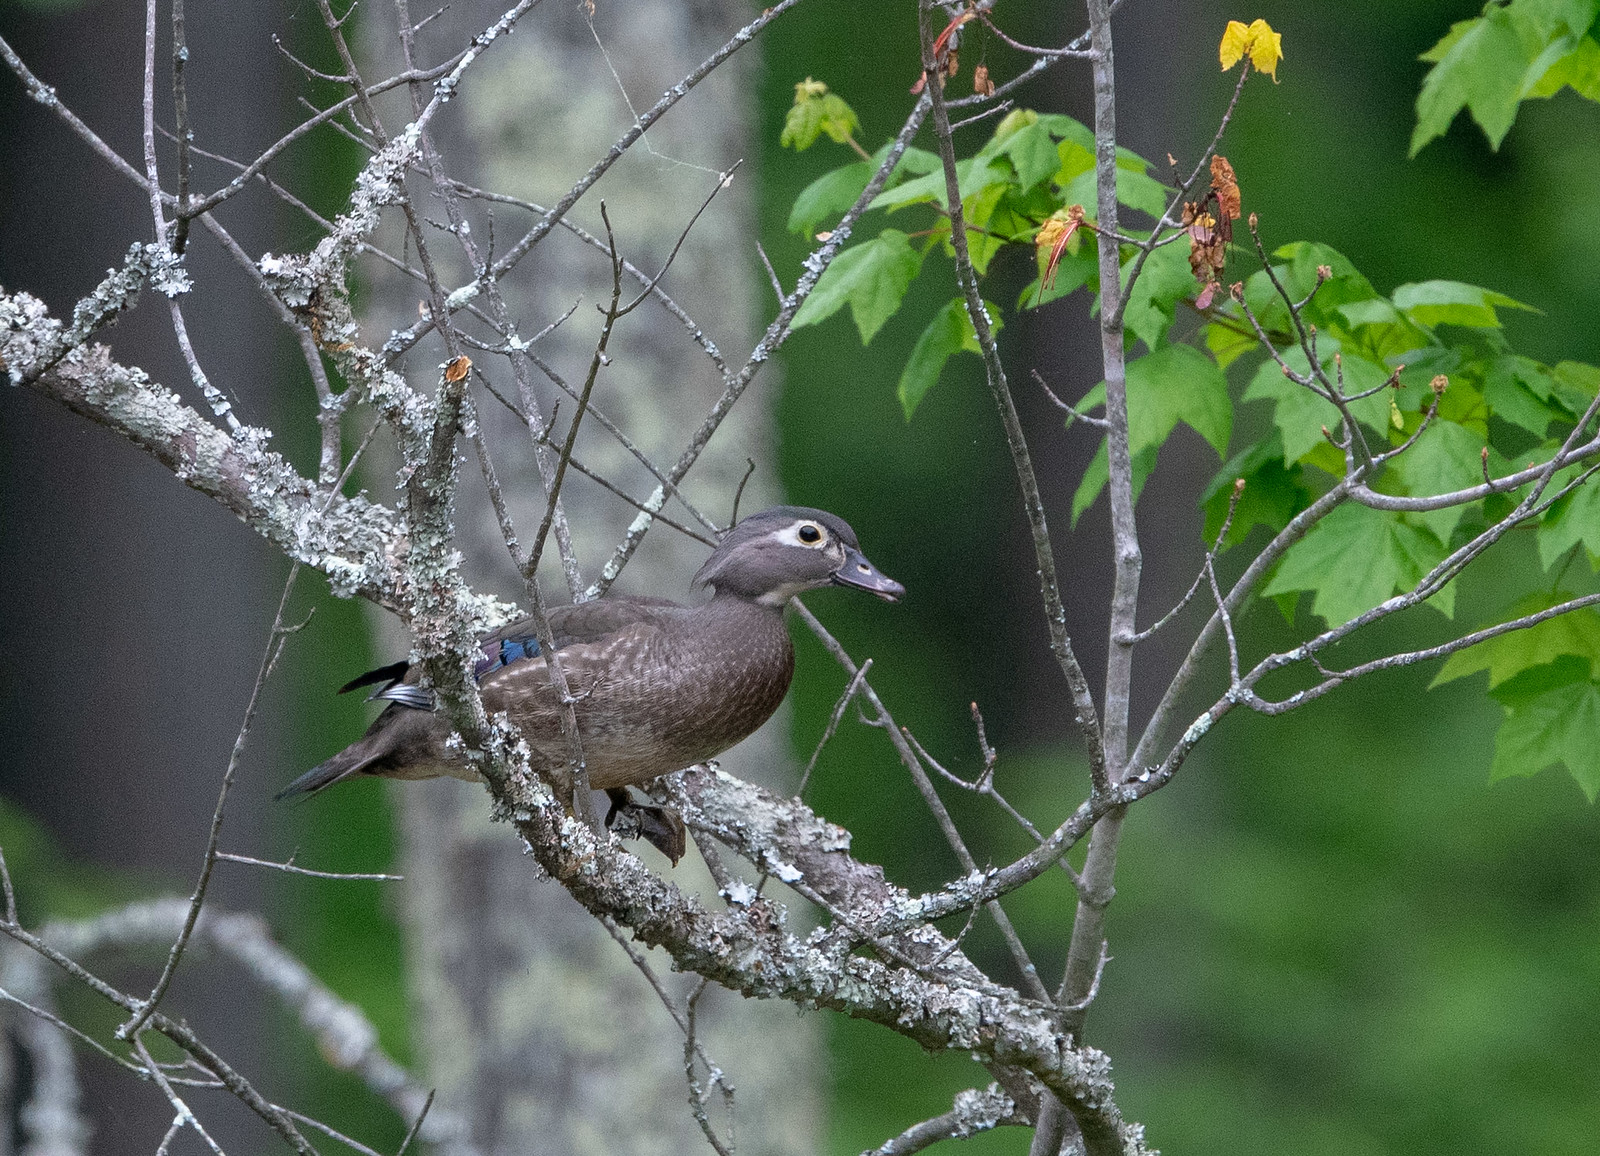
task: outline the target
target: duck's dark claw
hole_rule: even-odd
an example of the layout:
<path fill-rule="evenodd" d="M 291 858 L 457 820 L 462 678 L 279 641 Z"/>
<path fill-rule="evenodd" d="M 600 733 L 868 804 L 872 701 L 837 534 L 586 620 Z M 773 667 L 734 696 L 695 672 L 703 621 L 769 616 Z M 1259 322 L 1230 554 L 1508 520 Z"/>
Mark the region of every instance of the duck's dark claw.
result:
<path fill-rule="evenodd" d="M 611 803 L 604 824 L 622 839 L 642 838 L 663 853 L 675 867 L 686 851 L 687 843 L 686 828 L 680 816 L 672 809 L 635 802 L 624 788 L 606 791 Z"/>

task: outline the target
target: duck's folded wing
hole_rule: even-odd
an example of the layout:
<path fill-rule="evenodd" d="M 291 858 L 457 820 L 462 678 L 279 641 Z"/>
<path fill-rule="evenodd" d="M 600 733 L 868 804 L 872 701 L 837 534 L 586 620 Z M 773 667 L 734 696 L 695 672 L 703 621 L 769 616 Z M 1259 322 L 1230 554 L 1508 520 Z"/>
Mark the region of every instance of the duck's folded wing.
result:
<path fill-rule="evenodd" d="M 610 597 L 554 608 L 548 612 L 548 620 L 557 648 L 563 650 L 578 644 L 598 643 L 637 624 L 659 626 L 688 611 L 685 607 L 665 599 L 626 597 Z M 533 619 L 529 617 L 508 623 L 484 638 L 482 645 L 484 656 L 476 673 L 479 680 L 492 671 L 521 660 L 539 656 L 540 650 Z"/>
<path fill-rule="evenodd" d="M 557 648 L 563 652 L 574 646 L 598 644 L 637 625 L 656 627 L 687 610 L 670 600 L 639 597 L 614 597 L 554 608 L 547 615 Z M 486 677 L 506 667 L 540 657 L 541 649 L 531 616 L 505 624 L 483 639 L 473 675 L 481 685 Z M 416 709 L 431 710 L 434 706 L 433 693 L 408 681 L 411 670 L 409 663 L 401 661 L 366 672 L 339 688 L 340 694 L 368 686 L 376 686 L 368 700 L 383 699 Z M 537 679 L 541 683 L 547 679 L 541 662 Z"/>
<path fill-rule="evenodd" d="M 591 641 L 573 642 L 558 649 L 561 667 L 571 693 L 593 708 L 596 695 L 609 699 L 617 693 L 617 682 L 637 679 L 640 671 L 662 664 L 663 629 L 657 622 L 635 621 L 621 628 L 607 632 Z M 557 706 L 546 663 L 540 658 L 492 668 L 479 677 L 480 689 L 488 710 L 511 710 L 526 731 L 532 714 L 549 712 L 553 721 Z"/>

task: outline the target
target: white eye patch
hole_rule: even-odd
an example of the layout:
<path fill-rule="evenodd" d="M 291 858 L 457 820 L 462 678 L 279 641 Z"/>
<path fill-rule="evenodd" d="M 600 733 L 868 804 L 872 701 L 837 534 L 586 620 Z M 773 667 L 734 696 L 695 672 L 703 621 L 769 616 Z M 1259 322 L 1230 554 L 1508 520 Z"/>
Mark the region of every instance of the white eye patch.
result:
<path fill-rule="evenodd" d="M 818 523 L 810 520 L 800 520 L 779 530 L 774 531 L 768 536 L 773 540 L 786 545 L 816 549 L 820 549 L 831 543 L 827 528 Z"/>

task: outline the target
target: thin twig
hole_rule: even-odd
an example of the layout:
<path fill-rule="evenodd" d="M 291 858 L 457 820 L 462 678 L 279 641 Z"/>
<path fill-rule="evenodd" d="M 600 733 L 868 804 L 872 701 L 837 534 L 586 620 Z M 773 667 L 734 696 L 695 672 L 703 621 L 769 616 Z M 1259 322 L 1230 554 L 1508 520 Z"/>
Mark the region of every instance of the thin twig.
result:
<path fill-rule="evenodd" d="M 673 486 L 680 482 L 697 460 L 720 425 L 759 370 L 787 337 L 793 318 L 850 235 L 851 229 L 885 185 L 920 127 L 930 106 L 926 94 L 914 107 L 878 169 L 827 240 L 804 262 L 804 272 L 738 373 L 728 379 L 724 389 L 668 475 Z M 649 529 L 652 520 L 642 513 L 631 525 L 594 584 L 585 593 L 597 598 L 616 580 Z M 665 504 L 668 489 L 659 485 L 646 504 L 656 510 Z M 775 13 L 785 5 L 767 11 Z"/>
<path fill-rule="evenodd" d="M 52 1012 L 24 1000 L 4 988 L 0 988 L 0 1000 L 15 1005 L 35 1017 L 58 1028 L 118 1065 L 136 1072 L 142 1072 L 141 1066 L 112 1051 L 100 1042 Z"/>
<path fill-rule="evenodd" d="M 1133 642 L 1143 642 L 1158 632 L 1180 613 L 1194 597 L 1202 583 L 1209 574 L 1214 585 L 1215 577 L 1211 570 L 1215 558 L 1220 553 L 1246 485 L 1245 478 L 1238 478 L 1232 490 L 1225 518 L 1212 546 L 1204 558 L 1201 569 L 1191 586 L 1175 606 L 1154 624 L 1133 636 Z"/>
<path fill-rule="evenodd" d="M 987 11 L 979 7 L 977 11 L 978 17 L 993 34 L 1005 44 L 1023 53 L 1037 57 L 1074 58 L 1088 58 L 1091 54 L 1090 50 L 1080 45 L 1083 37 L 1064 47 L 1057 49 L 1031 46 L 1015 40 L 994 24 Z"/>
<path fill-rule="evenodd" d="M 996 346 L 993 329 L 972 268 L 950 124 L 933 50 L 928 0 L 920 4 L 924 93 L 929 97 L 945 182 L 958 279 L 984 362 L 986 381 L 999 413 L 1030 528 L 1051 649 L 1068 684 L 1080 733 L 1089 757 L 1091 780 L 1099 792 L 1107 783 L 1106 741 L 1086 676 L 1077 660 L 1067 628 L 1046 513 L 1029 449 Z M 1115 393 L 1108 376 L 1108 419 L 1118 419 L 1112 406 Z M 1115 274 L 1107 281 L 1102 270 L 1102 284 L 1115 287 Z M 1115 216 L 1101 218 L 1114 228 Z M 1126 424 L 1125 404 L 1121 419 Z M 1116 442 L 1115 430 L 1109 440 Z"/>
<path fill-rule="evenodd" d="M 511 346 L 514 333 L 509 311 L 497 281 L 488 275 L 489 257 L 480 255 L 469 224 L 465 217 L 454 185 L 448 178 L 430 133 L 423 132 L 419 139 L 423 160 L 435 189 L 444 201 L 451 229 L 488 299 L 492 326 Z M 549 448 L 535 443 L 534 456 L 542 483 L 553 504 L 553 519 L 557 548 L 570 597 L 576 599 L 583 585 L 565 509 L 555 494 L 555 468 Z M 530 433 L 540 424 L 539 404 L 531 389 L 525 363 L 512 357 L 511 368 L 524 409 Z M 401 48 L 408 68 L 414 64 L 414 30 L 406 0 L 398 0 Z M 519 555 L 509 513 L 502 502 L 495 507 L 507 545 L 527 584 L 531 571 Z M 498 485 L 493 482 L 489 451 L 479 431 L 475 443 L 492 500 L 498 497 Z M 424 96 L 419 86 L 413 85 L 410 90 L 413 112 L 420 120 Z M 532 344 L 559 326 L 577 307 L 576 301 L 570 311 L 549 325 L 526 344 Z"/>
<path fill-rule="evenodd" d="M 772 263 L 760 241 L 756 240 L 756 248 L 775 294 L 778 304 L 781 306 L 785 298 L 785 294 L 780 280 Z"/>
<path fill-rule="evenodd" d="M 951 127 L 953 132 L 988 119 L 994 116 L 1008 113 L 1013 107 L 1013 102 L 1006 100 L 990 109 L 959 121 L 954 122 Z"/>
<path fill-rule="evenodd" d="M 720 1139 L 710 1121 L 706 1108 L 712 1089 L 720 1083 L 721 1072 L 717 1067 L 707 1064 L 710 1086 L 702 1089 L 695 1075 L 694 1066 L 697 1054 L 696 1019 L 699 1000 L 709 986 L 710 980 L 703 978 L 686 1002 L 686 1025 L 683 1058 L 690 1110 L 708 1143 L 719 1156 L 732 1156 L 730 1148 Z M 724 1086 L 725 1105 L 731 1110 L 733 1090 Z"/>
<path fill-rule="evenodd" d="M 1080 411 L 1064 401 L 1055 394 L 1037 369 L 1033 369 L 1030 374 L 1052 403 L 1059 409 L 1068 415 L 1068 428 L 1073 422 L 1080 421 L 1104 431 L 1109 428 L 1109 422 L 1105 419 Z"/>
<path fill-rule="evenodd" d="M 5 907 L 5 922 L 17 925 L 19 921 L 13 884 L 4 855 L 3 850 L 0 850 L 0 884 L 3 888 Z"/>
<path fill-rule="evenodd" d="M 193 132 L 190 125 L 185 76 L 185 67 L 189 59 L 189 49 L 186 38 L 184 7 L 184 0 L 172 0 L 171 9 L 172 33 L 172 70 L 175 125 L 178 153 L 178 166 L 177 219 L 172 241 L 173 252 L 181 255 L 186 249 L 190 219 L 185 213 L 188 203 L 191 178 L 191 150 L 193 142 Z"/>
<path fill-rule="evenodd" d="M 739 508 L 743 493 L 756 468 L 756 464 L 753 458 L 747 457 L 747 468 L 736 488 L 728 524 L 730 528 L 736 525 L 739 521 Z"/>
<path fill-rule="evenodd" d="M 699 1043 L 694 1038 L 693 1028 L 684 1011 L 671 996 L 643 953 L 639 952 L 627 938 L 618 924 L 608 916 L 601 916 L 600 921 L 615 942 L 621 947 L 652 989 L 688 1042 L 692 1042 L 695 1054 L 708 1070 L 717 1073 L 715 1083 L 720 1083 L 731 1097 L 734 1090 L 720 1071 L 710 1060 Z"/>
<path fill-rule="evenodd" d="M 741 158 L 727 172 L 719 174 L 714 187 L 683 229 L 658 273 L 649 281 L 634 300 L 619 310 L 618 316 L 624 316 L 631 312 L 648 297 L 652 295 L 659 282 L 664 278 L 693 228 L 720 191 L 731 187 L 733 174 L 743 163 Z M 610 227 L 607 221 L 607 234 L 610 239 Z M 602 217 L 604 218 L 604 206 L 602 202 Z M 612 257 L 616 259 L 613 245 Z M 616 271 L 620 277 L 620 268 Z"/>
<path fill-rule="evenodd" d="M 380 873 L 348 873 L 323 871 L 305 868 L 294 864 L 292 855 L 286 862 L 275 862 L 247 856 L 218 851 L 214 857 L 219 860 L 273 869 L 284 872 L 313 877 L 336 880 L 377 881 L 403 881 L 405 876 Z"/>
<path fill-rule="evenodd" d="M 1092 1004 L 1097 996 L 1106 965 L 1111 959 L 1107 941 L 1102 940 L 1093 978 L 1088 991 L 1081 1000 L 1069 1006 L 1064 1010 L 1076 1012 L 1082 1011 Z"/>
<path fill-rule="evenodd" d="M 585 381 L 577 400 L 577 411 L 572 417 L 548 491 L 546 508 L 524 570 L 525 575 L 531 576 L 537 569 L 548 532 L 555 518 L 562 484 L 582 420 L 588 411 L 588 403 L 595 387 L 600 369 L 610 363 L 607 347 L 617 321 L 623 314 L 618 305 L 621 294 L 621 268 L 605 202 L 601 201 L 601 213 L 611 245 L 612 269 L 612 287 L 610 303 L 605 312 L 600 334 L 597 340 Z"/>
<path fill-rule="evenodd" d="M 796 798 L 802 797 L 822 751 L 836 731 L 850 702 L 858 692 L 873 664 L 873 659 L 866 658 L 848 682 L 846 688 L 837 701 L 821 736 L 794 792 Z"/>
<path fill-rule="evenodd" d="M 901 728 L 906 737 L 923 760 L 948 782 L 965 790 L 990 798 L 1039 845 L 1046 839 L 1035 825 L 993 786 L 995 753 L 981 737 L 981 717 L 972 703 L 974 716 L 980 720 L 980 743 L 985 755 L 985 766 L 977 782 L 969 782 L 945 767 L 930 754 L 909 728 Z M 1086 894 L 1086 889 L 1080 876 L 1063 857 L 1057 863 L 1080 894 Z"/>
<path fill-rule="evenodd" d="M 404 1156 L 421 1130 L 433 1105 L 437 1089 L 430 1089 L 421 1108 L 396 1152 L 396 1156 Z"/>
<path fill-rule="evenodd" d="M 671 477 L 646 455 L 606 413 L 591 401 L 587 411 L 657 482 L 664 492 L 674 498 L 703 526 L 713 534 L 720 534 L 721 528 L 688 499 Z M 557 371 L 529 347 L 518 351 L 562 392 L 576 401 L 580 394 Z M 551 445 L 547 423 L 534 436 L 535 443 Z M 644 512 L 658 518 L 660 504 L 653 505 L 630 502 Z M 593 591 L 586 593 L 585 598 L 596 596 Z M 530 432 L 535 424 L 529 419 Z M 556 415 L 552 411 L 550 423 Z"/>
<path fill-rule="evenodd" d="M 345 1145 L 362 1156 L 385 1156 L 375 1149 L 354 1139 L 322 1121 L 291 1109 L 275 1105 L 289 1117 L 298 1122 L 314 1129 Z"/>
<path fill-rule="evenodd" d="M 156 13 L 156 0 L 146 0 L 144 69 L 142 103 L 143 119 L 143 156 L 145 167 L 145 179 L 153 217 L 155 244 L 166 248 L 169 242 L 161 195 L 155 145 L 154 114 L 154 88 Z"/>
<path fill-rule="evenodd" d="M 216 1156 L 225 1156 L 224 1152 L 172 1086 L 161 1066 L 154 1061 L 146 1047 L 141 1035 L 136 1035 L 132 1042 L 135 1051 L 142 1061 L 144 1069 L 166 1097 L 173 1108 L 177 1119 L 194 1130 Z"/>
<path fill-rule="evenodd" d="M 1181 182 L 1146 240 L 1135 243 L 1139 249 L 1129 266 L 1126 284 L 1122 288 L 1124 295 L 1117 306 L 1114 318 L 1117 327 L 1122 327 L 1127 299 L 1126 293 L 1138 279 L 1151 252 L 1155 249 L 1184 237 L 1184 231 L 1179 229 L 1167 238 L 1162 238 L 1163 229 L 1176 228 L 1177 220 L 1174 216 L 1219 147 L 1235 111 L 1251 66 L 1247 57 L 1234 91 L 1220 121 L 1213 139 L 1201 155 L 1188 177 Z"/>
<path fill-rule="evenodd" d="M 183 1115 L 176 1115 L 158 1145 L 156 1151 L 156 1156 L 169 1156 L 171 1142 L 183 1128 L 185 1121 Z"/>
<path fill-rule="evenodd" d="M 726 380 L 731 374 L 718 346 L 672 297 L 666 294 L 658 284 L 650 292 L 652 297 L 683 326 L 692 340 L 707 356 L 722 379 Z M 505 194 L 490 192 L 452 179 L 449 186 L 463 196 L 495 203 L 510 204 L 543 217 L 550 210 L 537 203 Z M 605 241 L 564 216 L 557 223 L 585 244 L 609 255 Z M 624 260 L 624 270 L 640 285 L 649 284 L 650 276 L 629 261 Z"/>
<path fill-rule="evenodd" d="M 1005 1125 L 1026 1125 L 1031 1123 L 1016 1107 L 1010 1097 L 992 1085 L 986 1092 L 972 1089 L 956 1094 L 953 1110 L 911 1126 L 879 1147 L 864 1153 L 860 1156 L 909 1156 L 943 1140 L 961 1139 Z"/>

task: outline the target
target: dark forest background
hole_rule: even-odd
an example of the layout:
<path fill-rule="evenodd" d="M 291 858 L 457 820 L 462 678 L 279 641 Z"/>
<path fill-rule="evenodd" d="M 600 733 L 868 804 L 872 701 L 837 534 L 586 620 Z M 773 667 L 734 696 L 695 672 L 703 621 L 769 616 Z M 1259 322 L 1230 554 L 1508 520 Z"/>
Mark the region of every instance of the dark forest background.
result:
<path fill-rule="evenodd" d="M 1600 820 L 1566 773 L 1487 783 L 1496 708 L 1473 679 L 1430 690 L 1429 666 L 1372 678 L 1279 720 L 1237 713 L 1127 828 L 1109 929 L 1113 958 L 1087 1036 L 1115 1058 L 1122 1107 L 1169 1153 L 1582 1153 L 1600 1133 Z M 0 405 L 0 833 L 32 918 L 188 887 L 285 565 L 225 513 L 107 436 L 25 394 Z M 1406 158 L 1423 52 L 1476 3 L 1263 3 L 1249 12 L 1212 2 L 1129 1 L 1117 19 L 1121 143 L 1153 159 L 1193 156 L 1210 136 L 1233 85 L 1215 66 L 1223 23 L 1264 15 L 1284 36 L 1280 84 L 1251 83 L 1223 148 L 1270 243 L 1315 238 L 1343 251 L 1383 293 L 1404 282 L 1443 277 L 1490 286 L 1544 311 L 1506 316 L 1519 348 L 1543 360 L 1600 358 L 1600 109 L 1570 96 L 1527 105 L 1498 154 L 1464 118 L 1413 161 Z M 782 352 L 778 468 L 789 498 L 847 516 L 876 561 L 912 592 L 894 612 L 823 594 L 813 600 L 903 722 L 947 765 L 971 774 L 978 759 L 967 703 L 983 707 L 1008 794 L 1048 820 L 1074 805 L 1084 788 L 1059 675 L 1047 652 L 1022 512 L 977 360 L 957 358 L 909 425 L 893 393 L 908 347 L 947 294 L 948 263 L 929 259 L 925 307 L 904 309 L 865 350 L 844 315 L 795 335 Z M 316 590 L 316 624 L 291 645 L 229 820 L 251 853 L 302 856 L 330 869 L 381 870 L 393 845 L 385 784 L 359 784 L 293 809 L 269 805 L 277 786 L 360 730 L 362 709 L 329 693 L 369 658 L 363 613 Z M 916 73 L 913 5 L 809 0 L 763 37 L 757 175 L 766 250 L 788 283 L 809 245 L 784 228 L 795 193 L 846 157 L 826 141 L 800 156 L 776 146 L 795 81 L 821 78 L 859 111 L 868 150 L 900 123 Z M 61 311 L 114 261 L 148 209 L 0 77 L 0 283 L 30 289 Z M 1081 293 L 1015 322 L 1001 339 L 1045 485 L 1080 658 L 1099 669 L 1109 582 L 1104 501 L 1068 531 L 1069 498 L 1095 445 L 1024 384 L 1032 367 L 1073 398 L 1099 379 L 1097 339 Z M 394 1051 L 407 1055 L 400 940 L 376 885 L 327 885 L 226 873 L 219 903 L 257 908 L 336 990 L 366 1007 Z M 0 2 L 0 31 L 127 155 L 136 155 L 140 7 L 119 1 L 43 7 Z M 880 733 L 848 721 L 822 758 L 807 800 L 856 833 L 856 852 L 913 888 L 949 877 L 950 854 Z M 929 1057 L 889 1032 L 832 1021 L 830 1153 L 856 1153 L 948 1104 L 976 1075 L 964 1056 Z M 1194 437 L 1167 455 L 1138 505 L 1146 549 L 1144 618 L 1159 614 L 1187 588 L 1202 554 L 1196 497 L 1220 464 Z M 227 37 L 255 45 L 230 90 L 192 96 L 224 145 L 230 116 L 293 115 L 293 79 L 267 47 L 270 32 L 318 35 L 307 12 L 238 4 Z M 846 680 L 818 645 L 800 636 L 793 744 L 806 758 Z M 1069 892 L 1041 880 L 1013 909 L 1048 977 L 1062 965 Z M 1082 24 L 1073 6 L 1000 4 L 997 16 L 1022 40 L 1057 44 Z M 330 208 L 343 198 L 356 158 L 330 143 L 286 182 Z M 1087 72 L 1068 64 L 1022 93 L 1018 104 L 1089 117 Z M 301 1042 L 265 1012 L 240 1012 L 256 1053 L 295 1069 Z M 1001 854 L 1017 842 L 994 811 L 955 797 L 952 810 Z M 1004 77 L 1017 57 L 979 31 L 963 46 L 961 88 L 980 59 Z M 233 372 L 273 364 L 281 338 L 242 332 L 229 355 Z M 1468 623 L 1493 604 L 1494 562 L 1467 576 L 1457 614 Z M 256 251 L 310 244 L 303 227 L 281 218 L 244 233 Z M 1293 628 L 1271 611 L 1245 623 L 1254 645 L 1284 643 Z M 1027 1150 L 1016 1129 L 965 1142 L 974 1153 Z M 1142 685 L 1153 696 L 1176 658 L 1153 647 Z M 182 375 L 170 343 L 151 340 L 154 376 Z M 211 297 L 190 327 L 228 326 L 228 300 Z M 119 346 L 162 323 L 148 311 L 122 323 Z M 192 967 L 181 982 L 227 991 L 228 975 Z M 112 1096 L 124 1076 L 97 1071 L 93 1088 Z M 335 1083 L 320 1093 L 331 1103 L 365 1094 Z M 310 400 L 280 388 L 285 414 Z M 1012 295 L 1034 274 L 1017 260 Z"/>

